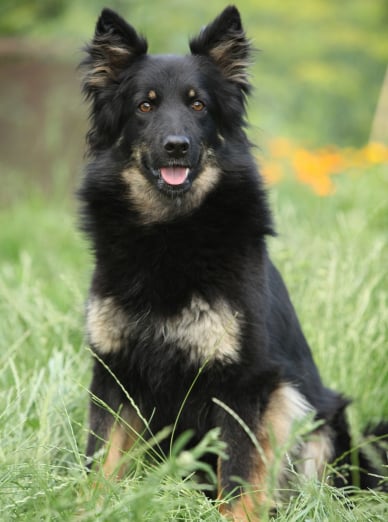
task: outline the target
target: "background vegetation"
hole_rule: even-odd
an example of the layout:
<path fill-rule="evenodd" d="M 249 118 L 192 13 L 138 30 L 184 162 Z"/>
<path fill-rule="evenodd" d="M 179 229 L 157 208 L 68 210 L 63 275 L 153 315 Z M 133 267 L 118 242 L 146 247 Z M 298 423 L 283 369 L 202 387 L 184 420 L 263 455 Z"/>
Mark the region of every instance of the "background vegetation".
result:
<path fill-rule="evenodd" d="M 300 138 L 306 143 L 314 146 L 334 142 L 339 145 L 363 145 L 368 139 L 373 116 L 388 60 L 388 45 L 386 35 L 388 23 L 388 3 L 384 0 L 344 0 L 340 2 L 329 0 L 298 1 L 266 0 L 259 2 L 247 0 L 238 3 L 247 29 L 259 53 L 253 70 L 253 79 L 257 89 L 255 99 L 251 104 L 251 120 L 256 128 L 266 135 L 281 135 Z M 52 52 L 59 49 L 72 61 L 77 61 L 79 50 L 92 33 L 96 17 L 106 2 L 102 0 L 83 2 L 71 0 L 3 0 L 0 9 L 0 33 L 7 35 L 29 36 L 51 47 Z M 215 0 L 209 5 L 205 2 L 189 3 L 178 0 L 159 1 L 113 0 L 108 4 L 122 13 L 141 31 L 149 36 L 151 52 L 187 52 L 187 35 L 192 35 L 226 5 L 224 0 Z"/>
<path fill-rule="evenodd" d="M 0 511 L 2 520 L 41 521 L 99 520 L 114 521 L 221 520 L 214 506 L 199 493 L 189 474 L 198 467 L 202 446 L 189 455 L 177 451 L 160 465 L 142 460 L 143 446 L 136 449 L 130 474 L 121 484 L 107 483 L 98 475 L 87 478 L 83 472 L 90 357 L 83 339 L 83 308 L 92 264 L 87 246 L 78 232 L 74 192 L 82 169 L 86 112 L 81 100 L 76 69 L 84 42 L 90 38 L 101 7 L 109 2 L 64 0 L 2 0 L 0 7 L 0 448 Z M 270 241 L 271 252 L 285 278 L 325 382 L 355 399 L 349 413 L 356 442 L 363 443 L 361 432 L 366 425 L 388 417 L 387 300 L 388 156 L 387 135 L 380 135 L 382 144 L 368 142 L 388 59 L 388 8 L 385 0 L 288 0 L 238 1 L 249 34 L 259 49 L 251 75 L 256 89 L 249 108 L 251 138 L 259 145 L 257 155 L 269 185 L 279 237 Z M 187 52 L 187 35 L 193 35 L 225 6 L 225 2 L 111 1 L 108 5 L 117 9 L 150 39 L 151 52 Z M 386 521 L 388 513 L 386 497 L 379 493 L 358 493 L 347 499 L 324 483 L 302 482 L 275 517 L 276 521 Z M 222 451 L 214 433 L 203 444 L 212 451 Z"/>

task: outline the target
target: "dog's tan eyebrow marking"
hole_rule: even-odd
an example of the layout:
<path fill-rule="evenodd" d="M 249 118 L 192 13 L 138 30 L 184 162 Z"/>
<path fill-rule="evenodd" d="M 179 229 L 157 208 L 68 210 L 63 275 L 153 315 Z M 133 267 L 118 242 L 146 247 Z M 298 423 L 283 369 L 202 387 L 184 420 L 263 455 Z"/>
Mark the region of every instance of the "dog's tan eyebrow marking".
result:
<path fill-rule="evenodd" d="M 156 94 L 155 90 L 153 90 L 151 89 L 148 93 L 148 98 L 151 100 L 155 100 L 157 98 L 157 94 Z"/>
<path fill-rule="evenodd" d="M 196 91 L 192 88 L 191 88 L 188 93 L 189 98 L 193 98 L 196 97 Z"/>

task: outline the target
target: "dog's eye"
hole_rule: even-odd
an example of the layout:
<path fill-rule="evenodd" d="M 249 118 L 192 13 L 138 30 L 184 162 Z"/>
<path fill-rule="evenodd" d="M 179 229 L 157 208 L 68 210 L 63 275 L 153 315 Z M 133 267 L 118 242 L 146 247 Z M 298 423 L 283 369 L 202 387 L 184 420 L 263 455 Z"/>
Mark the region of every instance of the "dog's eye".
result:
<path fill-rule="evenodd" d="M 152 104 L 146 101 L 145 101 L 141 103 L 140 104 L 138 107 L 141 112 L 146 113 L 147 113 L 153 110 Z"/>
<path fill-rule="evenodd" d="M 202 111 L 205 107 L 205 106 L 203 102 L 199 100 L 195 100 L 191 105 L 192 109 L 196 111 Z"/>

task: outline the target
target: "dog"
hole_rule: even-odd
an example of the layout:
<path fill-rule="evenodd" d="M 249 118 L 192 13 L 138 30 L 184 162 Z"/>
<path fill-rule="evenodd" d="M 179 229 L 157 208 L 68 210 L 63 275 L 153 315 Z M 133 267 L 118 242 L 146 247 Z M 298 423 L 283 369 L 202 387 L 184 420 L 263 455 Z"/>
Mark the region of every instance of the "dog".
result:
<path fill-rule="evenodd" d="M 221 510 L 235 521 L 255 520 L 255 505 L 266 503 L 266 482 L 278 448 L 286 448 L 295 424 L 310 416 L 316 422 L 310 437 L 299 442 L 290 453 L 297 470 L 310 477 L 322 477 L 326 464 L 341 459 L 348 464 L 351 442 L 345 411 L 349 399 L 323 385 L 283 280 L 267 254 L 266 238 L 275 232 L 265 190 L 246 135 L 246 102 L 251 89 L 248 70 L 252 52 L 237 9 L 231 5 L 190 41 L 190 54 L 184 56 L 147 54 L 147 41 L 114 11 L 103 9 L 82 63 L 84 95 L 90 104 L 90 129 L 87 135 L 89 160 L 80 190 L 82 226 L 91 242 L 95 263 L 87 306 L 87 336 L 95 357 L 91 386 L 90 431 L 86 453 L 91 463 L 96 452 L 105 447 L 106 454 L 102 468 L 106 476 L 121 473 L 119 463 L 138 438 L 175 424 L 175 437 L 189 430 L 194 434 L 189 444 L 197 444 L 210 429 L 217 427 L 229 458 L 206 457 L 217 474 Z M 374 486 L 377 479 L 365 473 L 359 474 L 362 487 Z M 360 453 L 359 459 L 367 467 L 367 461 Z M 333 478 L 346 483 L 347 477 Z M 259 450 L 249 433 L 257 439 Z"/>

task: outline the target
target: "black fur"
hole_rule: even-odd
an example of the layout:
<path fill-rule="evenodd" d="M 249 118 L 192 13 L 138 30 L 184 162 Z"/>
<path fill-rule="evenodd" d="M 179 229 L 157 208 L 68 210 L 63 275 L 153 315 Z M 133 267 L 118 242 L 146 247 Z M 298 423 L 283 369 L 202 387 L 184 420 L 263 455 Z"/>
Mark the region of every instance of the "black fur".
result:
<path fill-rule="evenodd" d="M 91 241 L 96 262 L 90 293 L 88 329 L 91 345 L 139 407 L 154 434 L 167 425 L 173 425 L 190 386 L 197 379 L 178 420 L 176 435 L 192 429 L 194 444 L 212 427 L 220 426 L 222 439 L 228 444 L 229 460 L 220 466 L 221 488 L 227 492 L 234 488 L 233 475 L 249 481 L 258 462 L 253 445 L 237 422 L 211 400 L 214 396 L 230 406 L 255 433 L 263 433 L 262 422 L 279 387 L 286 384 L 304 398 L 327 429 L 335 451 L 330 457 L 334 460 L 351 446 L 344 411 L 348 400 L 323 385 L 281 277 L 267 256 L 266 237 L 274 232 L 265 192 L 244 131 L 246 95 L 250 92 L 247 70 L 251 50 L 236 7 L 229 7 L 191 42 L 189 56 L 149 56 L 145 39 L 116 14 L 105 8 L 97 23 L 95 36 L 81 65 L 85 72 L 83 91 L 91 104 L 90 127 L 88 138 L 90 159 L 81 190 L 83 227 Z M 124 392 L 103 365 L 95 361 L 91 392 L 116 412 L 127 403 Z M 86 454 L 92 458 L 99 440 L 108 439 L 113 420 L 111 413 L 91 401 L 91 433 Z M 213 339 L 223 345 L 215 356 L 202 328 L 209 325 L 212 332 L 225 325 L 227 339 Z M 180 331 L 180 319 L 189 321 L 188 329 Z M 181 175 L 180 183 L 170 183 L 172 175 Z M 223 322 L 226 316 L 233 323 L 231 331 Z M 281 420 L 286 411 L 271 412 Z"/>

